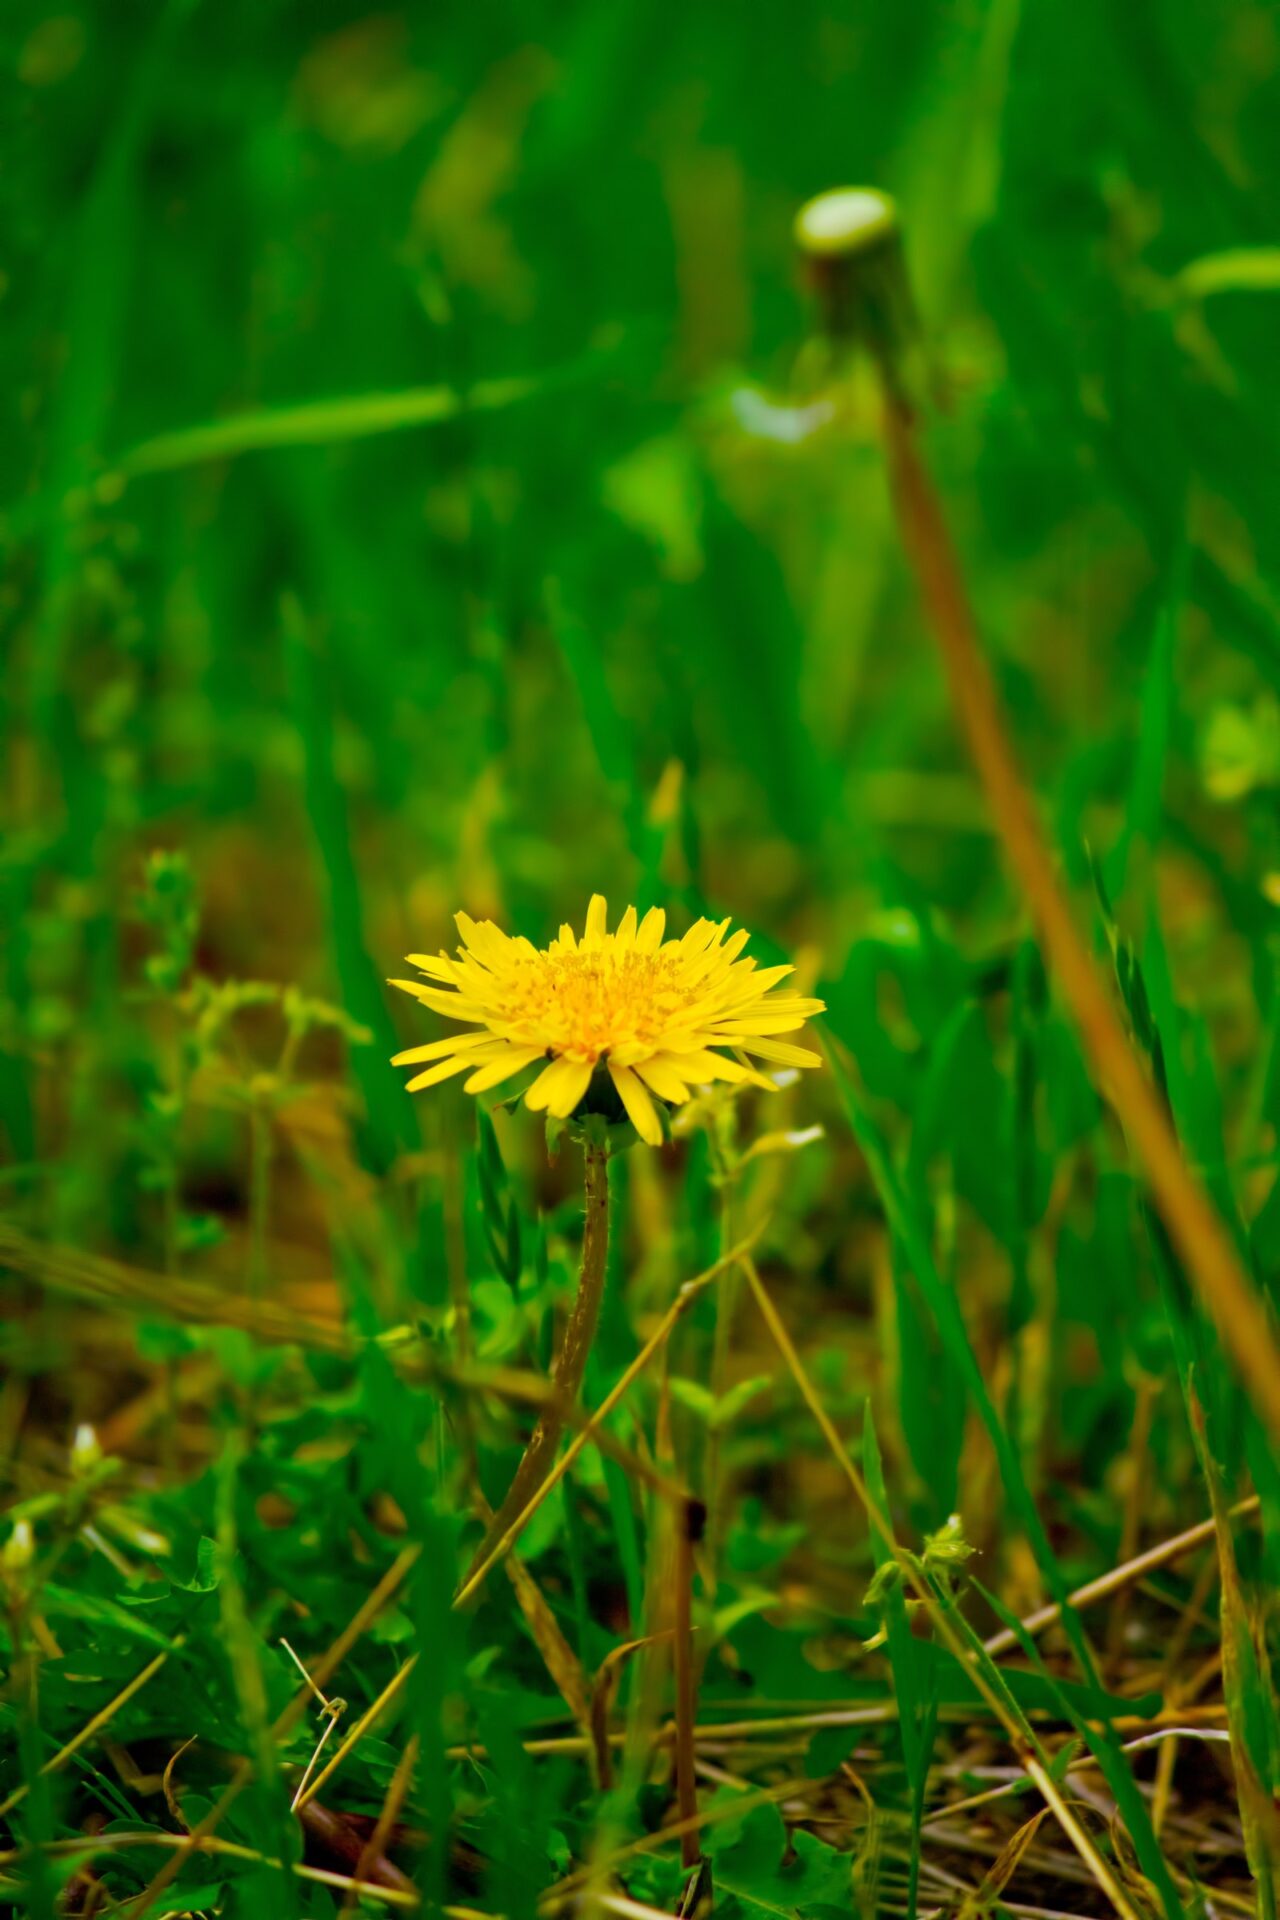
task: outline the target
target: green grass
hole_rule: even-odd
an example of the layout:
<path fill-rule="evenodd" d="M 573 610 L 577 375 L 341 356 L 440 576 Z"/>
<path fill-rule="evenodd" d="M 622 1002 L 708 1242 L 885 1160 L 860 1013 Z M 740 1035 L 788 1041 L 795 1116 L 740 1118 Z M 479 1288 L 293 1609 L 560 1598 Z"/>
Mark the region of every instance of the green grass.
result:
<path fill-rule="evenodd" d="M 1280 1275 L 1280 719 L 1277 52 L 1271 14 L 1249 3 L 664 10 L 639 4 L 314 14 L 183 3 L 14 16 L 6 37 L 0 620 L 0 1486 L 0 1901 L 19 1914 L 262 1914 L 635 1912 L 709 1899 L 724 1916 L 1277 1913 L 1280 1722 L 1273 1682 L 1280 1490 L 1274 1450 L 1076 1040 L 964 750 L 890 508 L 874 379 L 821 346 L 790 242 L 795 207 L 824 185 L 866 180 L 898 196 L 922 329 L 909 369 L 991 663 L 1074 910 L 1247 1273 L 1269 1303 Z M 655 1348 L 472 1600 L 451 1605 L 536 1420 L 582 1251 L 582 1153 L 522 1109 L 481 1115 L 453 1081 L 410 1098 L 388 1056 L 444 1029 L 383 985 L 408 953 L 450 945 L 456 908 L 544 941 L 593 894 L 748 924 L 761 959 L 790 957 L 827 1002 L 824 1069 L 701 1112 L 668 1147 L 615 1158 L 607 1287 L 574 1428 Z M 670 1621 L 688 1494 L 712 1504 L 693 1562 L 699 1877 L 680 1862 Z M 1032 1634 L 1020 1622 L 1100 1578 L 1105 1592 Z M 1193 1546 L 1130 1579 L 1126 1563 L 1206 1521 Z M 789 1352 L 729 1250 L 745 1241 Z M 321 1734 L 332 1773 L 291 1812 Z"/>

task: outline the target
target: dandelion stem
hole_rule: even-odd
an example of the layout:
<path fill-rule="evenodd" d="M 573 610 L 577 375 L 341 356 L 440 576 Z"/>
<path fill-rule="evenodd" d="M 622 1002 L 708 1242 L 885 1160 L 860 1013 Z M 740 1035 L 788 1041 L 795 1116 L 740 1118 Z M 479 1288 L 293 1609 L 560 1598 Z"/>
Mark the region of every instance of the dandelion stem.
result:
<path fill-rule="evenodd" d="M 556 1400 L 544 1409 L 501 1505 L 494 1514 L 469 1570 L 473 1573 L 538 1490 L 551 1469 L 564 1423 L 562 1406 L 577 1402 L 596 1330 L 605 1285 L 608 1239 L 608 1149 L 590 1142 L 584 1148 L 585 1220 L 578 1290 L 552 1372 Z"/>
<path fill-rule="evenodd" d="M 705 1564 L 709 1590 L 714 1593 L 719 1556 L 726 1529 L 722 1498 L 723 1486 L 722 1432 L 718 1423 L 713 1423 L 708 1430 L 705 1455 L 704 1492 L 708 1513 L 705 1549 Z M 728 1389 L 733 1330 L 741 1287 L 741 1272 L 735 1265 L 729 1270 L 719 1290 L 711 1360 L 710 1388 L 717 1409 Z M 721 1257 L 733 1244 L 733 1204 L 736 1167 L 731 1153 L 711 1133 L 713 1159 L 721 1185 Z"/>
<path fill-rule="evenodd" d="M 886 382 L 885 426 L 892 490 L 902 541 L 947 673 L 954 705 L 1007 855 L 1037 926 L 1042 950 L 1068 1005 L 1098 1083 L 1108 1091 L 1166 1227 L 1272 1438 L 1280 1437 L 1280 1350 L 1268 1316 L 1201 1181 L 1183 1156 L 1167 1112 L 1130 1041 L 1098 966 L 1075 923 L 1014 753 L 992 675 L 979 643 L 960 565 L 908 408 Z"/>

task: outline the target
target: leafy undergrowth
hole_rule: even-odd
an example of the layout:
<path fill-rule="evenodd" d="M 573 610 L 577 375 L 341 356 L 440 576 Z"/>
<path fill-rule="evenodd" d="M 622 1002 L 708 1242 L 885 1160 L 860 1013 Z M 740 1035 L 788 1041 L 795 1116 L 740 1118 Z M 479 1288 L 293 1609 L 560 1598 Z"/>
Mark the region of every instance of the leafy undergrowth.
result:
<path fill-rule="evenodd" d="M 484 1522 L 511 1480 L 573 1287 L 581 1224 L 576 1144 L 543 1165 L 533 1116 L 451 1099 L 441 1153 L 405 1156 L 376 1182 L 352 1158 L 341 1079 L 309 1076 L 311 1056 L 369 1038 L 333 1007 L 257 983 L 211 982 L 193 966 L 199 916 L 185 863 L 158 855 L 142 892 L 136 1044 L 156 1040 L 155 1081 L 137 1121 L 137 1175 L 167 1231 L 171 1271 L 139 1269 L 0 1227 L 0 1259 L 44 1287 L 12 1321 L 7 1417 L 22 1442 L 4 1562 L 9 1647 L 6 1896 L 28 1910 L 330 1914 L 355 1905 L 529 1914 L 575 1907 L 816 1915 L 947 1910 L 1187 1912 L 1201 1899 L 1250 1907 L 1249 1856 L 1268 1875 L 1272 1817 L 1260 1791 L 1275 1730 L 1252 1504 L 1239 1513 L 1219 1629 L 1213 1521 L 1149 1554 L 1198 1511 L 1196 1443 L 1219 1510 L 1264 1444 L 1137 1193 L 1027 946 L 979 968 L 906 913 L 855 952 L 935 1036 L 905 1153 L 883 1131 L 893 1091 L 870 1095 L 849 1059 L 874 1060 L 869 1000 L 836 1000 L 824 1079 L 781 1071 L 773 1095 L 728 1088 L 678 1109 L 671 1145 L 614 1153 L 606 1299 L 568 1461 L 499 1555 L 476 1560 Z M 681 1857 L 672 1659 L 680 1580 L 692 1597 L 697 1863 Z M 239 1233 L 189 1206 L 196 1143 L 229 1129 L 243 1142 L 250 1213 Z M 308 1274 L 284 1227 L 318 1209 L 332 1233 L 334 1276 Z M 1054 1479 L 1057 1455 L 1109 1461 L 1095 1492 Z M 1089 1577 L 1096 1585 L 1057 1623 L 1035 1616 Z M 679 1552 L 689 1492 L 706 1504 L 689 1559 Z M 900 1052 L 875 1020 L 881 1063 Z M 869 1306 L 845 1325 L 851 1286 Z"/>

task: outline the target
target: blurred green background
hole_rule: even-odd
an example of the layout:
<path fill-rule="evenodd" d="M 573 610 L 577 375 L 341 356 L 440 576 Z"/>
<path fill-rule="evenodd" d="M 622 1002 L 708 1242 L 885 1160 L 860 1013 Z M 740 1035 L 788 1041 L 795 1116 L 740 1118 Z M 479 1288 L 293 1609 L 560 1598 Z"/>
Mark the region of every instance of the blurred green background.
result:
<path fill-rule="evenodd" d="M 338 1002 L 376 1038 L 353 1055 L 358 1156 L 375 1173 L 461 1112 L 450 1095 L 412 1106 L 384 1064 L 395 1038 L 382 980 L 406 950 L 438 947 L 458 905 L 542 937 L 593 892 L 731 912 L 817 969 L 870 1090 L 912 1112 L 957 1005 L 1023 932 L 955 736 L 890 521 L 873 393 L 852 376 L 836 427 L 797 435 L 795 407 L 821 406 L 833 373 L 815 347 L 789 235 L 796 204 L 828 183 L 864 179 L 898 195 L 923 319 L 934 452 L 1022 750 L 1077 880 L 1093 849 L 1137 938 L 1159 877 L 1175 966 L 1213 1021 L 1230 1111 L 1270 1124 L 1258 1052 L 1272 1019 L 1279 760 L 1280 520 L 1275 513 L 1278 23 L 1265 6 L 1020 6 L 661 10 L 639 5 L 363 13 L 181 4 L 11 16 L 4 208 L 5 736 L 0 1120 L 26 1208 L 61 1237 L 155 1251 L 155 1209 L 137 1193 L 138 1105 L 150 1083 L 136 895 L 151 850 L 182 849 L 203 907 L 197 962 L 207 974 L 293 983 Z M 980 1127 L 998 1041 L 975 1034 L 956 1124 Z M 239 1168 L 202 1174 L 229 1218 L 245 1203 Z"/>
<path fill-rule="evenodd" d="M 1090 746 L 1092 798 L 1114 791 L 1161 597 L 1189 528 L 1196 552 L 1188 640 L 1205 642 L 1180 673 L 1192 716 L 1205 661 L 1253 692 L 1272 658 L 1275 303 L 1257 290 L 1191 298 L 1185 270 L 1204 255 L 1268 240 L 1275 228 L 1274 18 L 1264 7 L 1019 8 L 1007 5 L 774 11 L 492 8 L 481 16 L 140 7 L 38 18 L 11 45 L 14 91 L 6 194 L 6 497 L 20 559 L 8 576 L 7 726 L 36 765 L 9 764 L 14 821 L 95 888 L 119 884 L 124 839 L 199 834 L 209 855 L 244 830 L 294 877 L 285 913 L 249 877 L 220 919 L 237 960 L 266 937 L 318 965 L 316 866 L 299 803 L 306 740 L 282 635 L 281 596 L 293 594 L 315 647 L 376 944 L 395 900 L 422 924 L 462 895 L 547 921 L 603 879 L 625 890 L 645 867 L 642 809 L 671 757 L 685 765 L 699 884 L 778 919 L 812 895 L 852 897 L 885 846 L 964 902 L 983 859 L 958 796 L 926 782 L 950 763 L 927 657 L 889 545 L 875 447 L 782 449 L 739 432 L 726 398 L 738 382 L 787 387 L 806 326 L 788 242 L 797 201 L 831 181 L 867 178 L 898 193 L 947 411 L 940 449 L 989 632 L 1018 699 L 1025 744 L 1046 789 Z M 529 398 L 427 429 L 212 461 L 111 485 L 121 455 L 156 436 L 242 410 L 439 384 L 460 394 L 511 375 L 530 379 Z"/>
<path fill-rule="evenodd" d="M 138 1107 L 154 1077 L 135 900 L 149 852 L 182 849 L 203 907 L 197 961 L 206 974 L 294 983 L 337 1002 L 375 1038 L 355 1053 L 352 1116 L 361 1163 L 376 1174 L 462 1113 L 450 1096 L 412 1106 L 384 1064 L 396 1036 L 381 979 L 407 950 L 439 946 L 458 905 L 542 937 L 593 892 L 734 913 L 817 971 L 872 1096 L 954 1115 L 962 1160 L 999 1120 L 1008 1041 L 977 1022 L 951 1065 L 956 1005 L 1001 983 L 1023 929 L 962 758 L 891 527 L 872 391 L 851 375 L 835 427 L 796 433 L 830 388 L 790 249 L 799 200 L 832 181 L 868 180 L 899 196 L 923 321 L 934 451 L 1023 753 L 1075 879 L 1101 858 L 1122 920 L 1141 938 L 1158 891 L 1177 980 L 1202 1003 L 1249 1150 L 1269 1143 L 1280 722 L 1280 519 L 1275 515 L 1278 23 L 1268 7 L 1212 4 L 663 10 L 633 5 L 377 13 L 185 4 L 10 16 L 5 228 L 4 945 L 0 1118 L 25 1216 L 61 1237 L 155 1253 L 156 1210 L 138 1190 Z M 1092 1123 L 1069 1043 L 1054 1038 L 1058 1143 Z M 214 1142 L 201 1178 L 228 1219 L 247 1204 L 235 1152 Z M 991 1154 L 970 1175 L 994 1208 L 1014 1175 Z"/>

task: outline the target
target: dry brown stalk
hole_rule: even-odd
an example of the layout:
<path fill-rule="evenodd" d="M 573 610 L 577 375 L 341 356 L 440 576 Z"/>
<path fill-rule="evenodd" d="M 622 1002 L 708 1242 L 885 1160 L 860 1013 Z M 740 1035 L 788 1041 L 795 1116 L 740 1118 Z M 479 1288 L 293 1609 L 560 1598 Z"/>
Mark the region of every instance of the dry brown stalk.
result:
<path fill-rule="evenodd" d="M 1162 1542 L 1077 1588 L 1069 1596 L 1072 1606 L 1077 1609 L 1089 1606 L 1179 1558 L 1184 1554 L 1214 1537 L 1216 1522 L 1209 1518 Z M 1036 1610 L 1021 1622 L 1024 1631 L 1035 1635 L 1061 1618 L 1062 1608 L 1054 1602 Z M 1017 1647 L 1018 1639 L 1012 1629 L 1002 1629 L 984 1642 L 986 1652 L 996 1657 Z M 1231 1509 L 1231 1518 L 1238 1518 L 1258 1512 L 1260 1502 L 1256 1495 L 1243 1499 Z"/>
<path fill-rule="evenodd" d="M 893 495 L 904 545 L 947 673 L 952 699 L 1008 858 L 1037 928 L 1047 966 L 1061 988 L 1099 1085 L 1109 1096 L 1147 1181 L 1152 1197 L 1203 1305 L 1217 1329 L 1274 1441 L 1280 1439 L 1280 1349 L 1269 1317 L 1200 1178 L 1184 1157 L 1168 1114 L 1124 1025 L 1100 970 L 1079 932 L 1017 763 L 989 665 L 980 647 L 961 570 L 937 495 L 919 448 L 915 423 L 898 394 L 885 388 L 885 431 Z"/>

